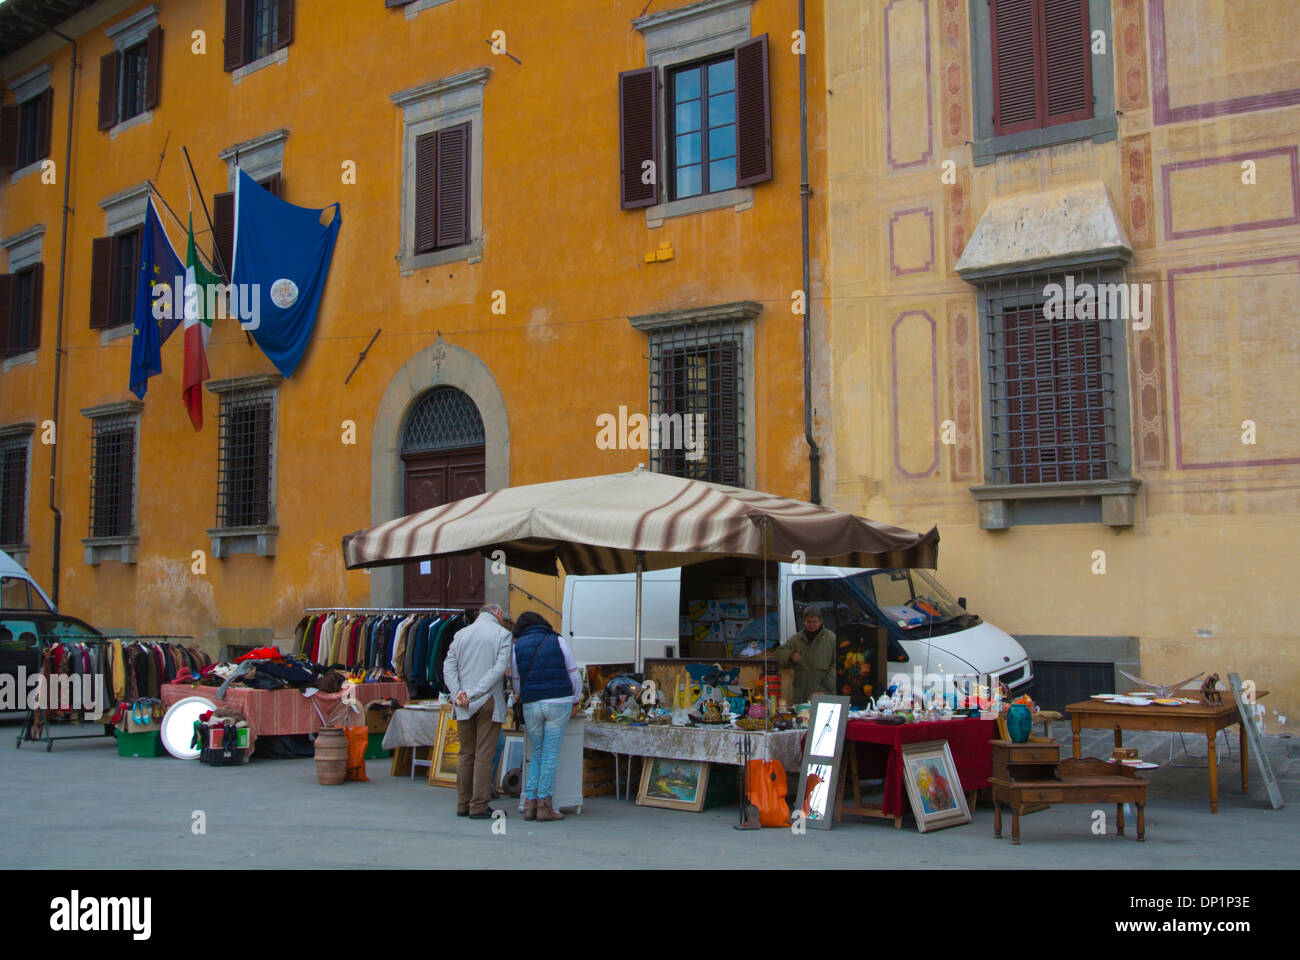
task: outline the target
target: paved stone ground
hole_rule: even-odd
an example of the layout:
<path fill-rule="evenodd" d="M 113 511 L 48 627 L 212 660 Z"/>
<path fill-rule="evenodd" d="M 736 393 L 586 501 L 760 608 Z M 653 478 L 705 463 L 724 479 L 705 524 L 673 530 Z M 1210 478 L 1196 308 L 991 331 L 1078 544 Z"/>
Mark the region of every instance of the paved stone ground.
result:
<path fill-rule="evenodd" d="M 1022 846 L 1009 844 L 1009 819 L 1004 819 L 1004 839 L 992 838 L 992 808 L 980 805 L 970 825 L 919 835 L 908 818 L 900 831 L 887 822 L 848 820 L 834 829 L 793 836 L 789 830 L 734 831 L 735 806 L 695 814 L 648 808 L 609 798 L 590 798 L 582 812 L 559 823 L 528 824 L 512 808 L 504 836 L 493 835 L 490 823 L 456 818 L 454 791 L 388 775 L 388 761 L 369 761 L 370 782 L 320 787 L 312 760 L 256 761 L 244 767 L 218 768 L 170 759 L 120 759 L 111 740 L 62 743 L 46 754 L 42 744 L 13 749 L 17 724 L 0 724 L 0 795 L 5 813 L 0 829 L 0 866 L 7 869 L 176 867 L 283 868 L 360 867 L 571 868 L 575 867 L 728 868 L 800 867 L 861 868 L 886 864 L 918 867 L 1171 868 L 1295 868 L 1300 843 L 1300 752 L 1293 737 L 1268 737 L 1267 749 L 1288 806 L 1272 811 L 1252 760 L 1250 796 L 1242 795 L 1235 734 L 1232 757 L 1221 762 L 1219 814 L 1210 815 L 1207 772 L 1168 766 L 1168 734 L 1129 734 L 1126 742 L 1163 766 L 1150 774 L 1146 843 L 1136 843 L 1132 818 L 1125 837 L 1091 835 L 1091 806 L 1060 806 L 1022 818 Z M 1084 731 L 1084 756 L 1109 756 L 1111 734 Z M 194 810 L 206 811 L 207 835 L 190 832 Z M 1055 732 L 1069 755 L 1069 725 L 1057 724 Z M 1186 738 L 1194 753 L 1204 753 L 1204 742 Z"/>

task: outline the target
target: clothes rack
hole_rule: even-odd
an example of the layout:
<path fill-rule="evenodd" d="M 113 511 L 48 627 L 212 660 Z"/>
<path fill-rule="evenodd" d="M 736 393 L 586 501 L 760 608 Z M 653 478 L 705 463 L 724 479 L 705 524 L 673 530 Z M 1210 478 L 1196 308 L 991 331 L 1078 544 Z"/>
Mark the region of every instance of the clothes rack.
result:
<path fill-rule="evenodd" d="M 37 714 L 48 714 L 48 708 L 26 709 L 24 721 L 16 741 L 16 749 L 20 749 L 24 742 L 45 743 L 47 752 L 51 752 L 55 742 L 66 740 L 116 738 L 115 728 L 112 723 L 97 721 L 104 729 L 98 733 L 84 733 L 54 737 L 49 732 L 48 719 Z M 115 641 L 128 643 L 138 641 L 193 641 L 193 636 L 172 635 L 92 636 L 46 634 L 38 637 L 38 671 L 42 673 L 46 653 L 50 646 L 68 643 L 102 647 Z M 102 716 L 107 715 L 106 704 L 98 704 Z M 101 660 L 101 670 L 97 675 L 103 677 Z M 38 735 L 37 728 L 44 731 Z M 108 693 L 111 698 L 111 686 Z"/>
<path fill-rule="evenodd" d="M 410 682 L 440 688 L 442 659 L 458 624 L 451 621 L 469 621 L 470 615 L 466 608 L 429 607 L 342 607 L 306 608 L 294 634 L 294 648 L 299 655 L 324 664 L 337 663 L 349 668 L 364 666 L 370 670 L 389 671 Z"/>

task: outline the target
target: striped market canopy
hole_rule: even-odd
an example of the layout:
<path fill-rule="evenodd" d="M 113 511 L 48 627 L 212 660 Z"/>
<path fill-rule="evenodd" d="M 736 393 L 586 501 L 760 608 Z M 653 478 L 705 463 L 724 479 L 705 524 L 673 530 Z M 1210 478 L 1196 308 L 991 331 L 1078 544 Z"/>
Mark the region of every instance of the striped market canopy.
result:
<path fill-rule="evenodd" d="M 850 567 L 936 567 L 938 528 L 920 534 L 809 503 L 746 489 L 675 477 L 641 470 L 502 489 L 431 508 L 344 536 L 342 546 L 347 569 L 403 564 L 477 549 L 488 557 L 501 550 L 509 567 L 555 576 L 557 561 L 571 575 L 627 573 L 636 570 L 636 553 L 644 552 L 644 570 L 678 567 L 723 557 L 746 557 Z"/>

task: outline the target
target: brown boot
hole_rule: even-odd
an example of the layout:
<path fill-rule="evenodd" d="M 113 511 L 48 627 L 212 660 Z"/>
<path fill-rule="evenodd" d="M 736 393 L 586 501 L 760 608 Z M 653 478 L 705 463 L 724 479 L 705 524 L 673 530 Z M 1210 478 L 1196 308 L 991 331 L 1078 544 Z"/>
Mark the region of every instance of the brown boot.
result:
<path fill-rule="evenodd" d="M 525 799 L 524 820 L 529 821 L 537 820 L 538 808 L 538 799 Z"/>
<path fill-rule="evenodd" d="M 536 819 L 538 822 L 563 820 L 566 816 L 553 808 L 552 797 L 538 798 L 538 803 Z"/>

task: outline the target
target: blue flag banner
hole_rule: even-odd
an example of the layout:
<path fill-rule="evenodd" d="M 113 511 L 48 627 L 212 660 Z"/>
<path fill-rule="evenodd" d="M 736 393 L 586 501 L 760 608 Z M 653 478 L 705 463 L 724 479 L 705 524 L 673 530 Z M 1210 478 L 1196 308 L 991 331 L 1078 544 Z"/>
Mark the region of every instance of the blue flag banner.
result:
<path fill-rule="evenodd" d="M 239 303 L 238 317 L 284 377 L 290 377 L 301 360 L 311 336 L 341 223 L 341 210 L 338 203 L 331 204 L 335 211 L 328 225 L 321 225 L 322 214 L 331 208 L 315 209 L 300 207 L 277 198 L 240 170 L 237 177 L 235 196 L 235 228 L 232 280 Z"/>
<path fill-rule="evenodd" d="M 146 216 L 142 232 L 139 269 L 133 317 L 133 330 L 129 387 L 136 396 L 143 400 L 148 387 L 148 378 L 161 373 L 161 345 L 178 325 L 180 319 L 171 308 L 174 297 L 173 288 L 178 282 L 183 284 L 185 271 L 162 226 L 151 196 L 147 200 Z"/>

